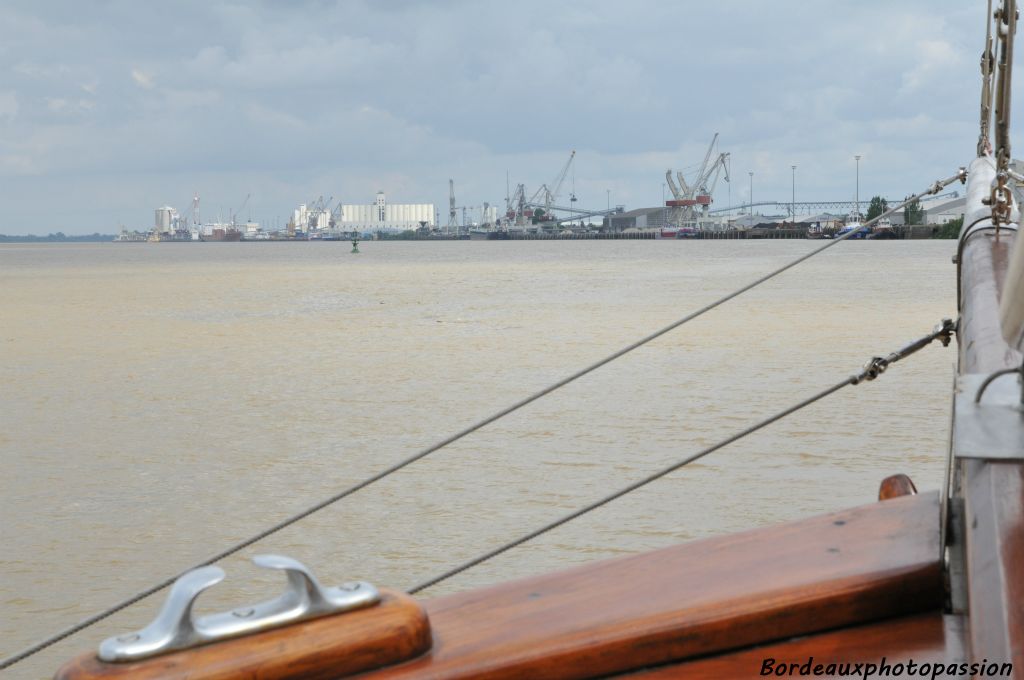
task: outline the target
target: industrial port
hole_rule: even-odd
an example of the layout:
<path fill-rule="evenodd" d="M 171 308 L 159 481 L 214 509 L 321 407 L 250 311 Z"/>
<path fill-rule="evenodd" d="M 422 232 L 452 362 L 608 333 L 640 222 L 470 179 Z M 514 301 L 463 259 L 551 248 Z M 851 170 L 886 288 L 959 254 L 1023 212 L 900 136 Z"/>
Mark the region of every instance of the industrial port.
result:
<path fill-rule="evenodd" d="M 859 194 L 859 155 L 857 159 L 857 188 L 852 200 L 796 201 L 794 165 L 791 200 L 753 202 L 753 172 L 748 172 L 750 183 L 749 201 L 715 208 L 714 195 L 719 183 L 731 183 L 731 153 L 718 150 L 718 133 L 714 134 L 701 163 L 690 167 L 690 175 L 668 169 L 664 175 L 662 205 L 627 210 L 626 205 L 611 205 L 610 196 L 604 209 L 580 207 L 574 186 L 565 188 L 577 154 L 574 149 L 551 181 L 529 187 L 524 183 L 506 185 L 503 211 L 489 202 L 459 205 L 454 179 L 449 179 L 447 215 L 442 215 L 434 203 L 391 203 L 383 190 L 366 203 L 348 203 L 321 195 L 296 207 L 285 224 L 268 225 L 244 216 L 251 194 L 224 218 L 203 221 L 199 194 L 194 195 L 188 209 L 182 212 L 167 204 L 156 209 L 153 227 L 145 231 L 122 229 L 115 242 L 262 241 L 322 241 L 361 239 L 473 240 L 596 239 L 669 239 L 828 238 L 844 229 L 856 228 L 865 216 Z M 962 218 L 965 198 L 952 191 L 921 202 L 909 224 L 904 224 L 905 213 L 898 212 L 872 230 L 865 230 L 865 238 L 928 238 L 938 226 Z M 896 205 L 903 199 L 874 197 L 879 205 Z"/>

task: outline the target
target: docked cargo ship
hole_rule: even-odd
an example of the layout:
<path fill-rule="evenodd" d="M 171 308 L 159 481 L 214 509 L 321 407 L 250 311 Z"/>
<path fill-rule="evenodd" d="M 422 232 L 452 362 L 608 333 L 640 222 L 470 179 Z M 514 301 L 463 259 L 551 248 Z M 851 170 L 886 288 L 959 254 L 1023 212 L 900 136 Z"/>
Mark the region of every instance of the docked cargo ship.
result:
<path fill-rule="evenodd" d="M 120 232 L 113 240 L 113 242 L 123 243 L 124 242 L 146 242 L 148 239 L 148 235 L 143 232 L 135 231 L 129 232 L 123 225 Z"/>
<path fill-rule="evenodd" d="M 235 228 L 229 227 L 227 228 L 215 228 L 208 234 L 199 234 L 199 240 L 206 242 L 231 241 L 241 241 L 242 232 Z"/>
<path fill-rule="evenodd" d="M 470 240 L 510 240 L 510 235 L 508 229 L 496 228 L 492 229 L 482 228 L 472 228 L 469 233 Z"/>

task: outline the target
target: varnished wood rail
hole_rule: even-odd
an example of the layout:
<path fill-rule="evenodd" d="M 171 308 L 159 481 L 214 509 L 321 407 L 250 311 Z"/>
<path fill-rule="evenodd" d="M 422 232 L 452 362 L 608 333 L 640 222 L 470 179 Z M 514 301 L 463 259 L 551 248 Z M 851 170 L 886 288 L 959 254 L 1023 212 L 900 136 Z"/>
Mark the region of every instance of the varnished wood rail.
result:
<path fill-rule="evenodd" d="M 238 680 L 244 678 L 263 680 L 331 680 L 410 659 L 426 651 L 431 643 L 429 623 L 421 605 L 408 595 L 382 589 L 382 604 L 360 610 L 311 620 L 249 636 L 130 663 L 104 663 L 93 652 L 84 654 L 65 665 L 55 676 L 57 680 L 156 680 Z"/>
<path fill-rule="evenodd" d="M 939 557 L 938 495 L 910 495 L 792 523 L 689 543 L 636 556 L 600 562 L 578 568 L 427 601 L 421 606 L 407 596 L 388 592 L 384 605 L 135 663 L 103 665 L 91 653 L 74 660 L 56 676 L 62 680 L 93 678 L 188 678 L 192 680 L 338 678 L 355 674 L 368 678 L 584 678 L 604 676 L 721 653 L 813 633 L 937 609 L 944 602 Z"/>
<path fill-rule="evenodd" d="M 779 526 L 694 542 L 637 556 L 602 562 L 562 572 L 428 601 L 426 606 L 435 640 L 430 652 L 414 660 L 364 675 L 368 678 L 585 678 L 606 675 L 838 627 L 941 608 L 943 597 L 939 552 L 939 510 L 936 492 L 899 498 Z"/>
<path fill-rule="evenodd" d="M 968 663 L 965 649 L 963 620 L 956 616 L 943 616 L 941 612 L 935 611 L 810 636 L 707 658 L 675 664 L 621 676 L 630 680 L 741 680 L 750 678 L 779 677 L 776 673 L 780 666 L 797 672 L 787 673 L 784 677 L 812 677 L 820 679 L 862 677 L 873 667 L 870 677 L 909 677 L 910 662 L 918 669 L 927 664 L 929 671 L 924 677 L 929 677 L 936 664 L 942 664 L 943 670 L 936 674 L 936 678 L 957 677 L 961 664 Z M 859 666 L 863 672 L 854 674 L 849 671 Z M 956 667 L 950 674 L 944 671 L 951 664 Z"/>

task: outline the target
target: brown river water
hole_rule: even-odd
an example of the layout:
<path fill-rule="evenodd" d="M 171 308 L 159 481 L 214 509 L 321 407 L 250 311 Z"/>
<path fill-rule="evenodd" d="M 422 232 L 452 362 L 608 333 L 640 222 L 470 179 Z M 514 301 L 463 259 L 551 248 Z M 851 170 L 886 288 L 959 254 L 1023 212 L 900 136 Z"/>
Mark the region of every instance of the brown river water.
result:
<path fill-rule="evenodd" d="M 0 657 L 7 656 L 312 504 L 678 318 L 819 244 L 811 241 L 544 241 L 536 242 L 364 242 L 356 256 L 348 243 L 0 244 Z M 955 313 L 954 241 L 844 242 L 776 279 L 487 428 L 222 562 L 229 577 L 201 600 L 201 614 L 274 594 L 282 584 L 247 563 L 253 554 L 276 551 L 306 562 L 326 585 L 361 578 L 382 586 L 407 588 L 698 450 L 855 372 L 870 356 L 891 352 Z M 874 501 L 882 477 L 906 471 L 923 490 L 941 485 L 955 349 L 934 345 L 892 368 L 877 381 L 853 387 L 613 503 L 426 592 L 428 596 Z M 62 661 L 112 635 L 147 624 L 162 601 L 161 593 L 11 668 L 10 677 L 49 677 Z"/>

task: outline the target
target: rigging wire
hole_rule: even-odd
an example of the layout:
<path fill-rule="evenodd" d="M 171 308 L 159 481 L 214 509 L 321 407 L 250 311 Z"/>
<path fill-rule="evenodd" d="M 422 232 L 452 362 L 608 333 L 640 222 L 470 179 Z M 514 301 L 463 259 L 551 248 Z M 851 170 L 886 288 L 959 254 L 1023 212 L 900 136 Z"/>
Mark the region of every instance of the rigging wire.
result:
<path fill-rule="evenodd" d="M 980 63 L 982 75 L 981 105 L 980 112 L 980 131 L 977 149 L 977 155 L 980 157 L 991 153 L 990 130 L 993 91 L 992 86 L 992 73 L 994 65 L 994 56 L 992 50 L 992 44 L 991 32 L 993 15 L 992 10 L 992 0 L 988 0 L 986 18 L 986 35 L 985 46 Z"/>
<path fill-rule="evenodd" d="M 357 483 L 183 570 L 81 621 L 58 632 L 35 644 L 0 661 L 0 671 L 60 641 L 93 625 L 171 585 L 184 574 L 195 569 L 213 564 L 242 550 L 341 500 L 512 413 L 639 348 L 785 272 L 790 269 L 853 236 L 860 230 L 853 230 L 794 259 L 752 282 L 725 295 L 672 323 L 481 420 Z M 935 182 L 926 190 L 910 197 L 894 207 L 863 223 L 862 227 L 866 227 L 927 195 L 936 194 L 953 182 L 966 180 L 966 170 L 961 168 L 953 176 Z"/>
<path fill-rule="evenodd" d="M 955 329 L 955 325 L 951 319 L 944 319 L 932 332 L 886 357 L 875 357 L 868 361 L 860 371 L 837 383 L 694 454 L 624 487 L 582 508 L 572 512 L 533 531 L 417 585 L 408 590 L 408 594 L 414 594 L 439 583 L 527 542 L 568 522 L 605 505 L 675 471 L 822 399 L 848 386 L 875 379 L 890 365 L 926 346 L 936 339 L 941 339 L 943 346 L 947 346 Z"/>
<path fill-rule="evenodd" d="M 989 375 L 981 384 L 976 392 L 974 400 L 974 404 L 980 404 L 983 394 L 992 382 L 998 378 L 1010 374 L 1016 374 L 1021 375 L 1024 371 L 1024 367 L 1014 367 L 1000 370 Z"/>
<path fill-rule="evenodd" d="M 1009 224 L 1012 216 L 1013 199 L 1009 185 L 1011 154 L 1010 137 L 1010 112 L 1012 88 L 1012 67 L 1014 40 L 1018 16 L 1015 0 L 1003 0 L 1002 5 L 992 16 L 996 22 L 996 36 L 999 41 L 998 59 L 995 63 L 997 70 L 995 79 L 994 110 L 995 135 L 996 179 L 992 187 L 989 200 L 992 207 L 992 221 L 997 233 L 1001 224 Z M 985 122 L 983 117 L 983 131 Z"/>

